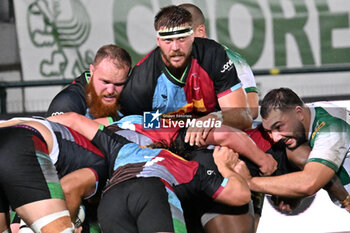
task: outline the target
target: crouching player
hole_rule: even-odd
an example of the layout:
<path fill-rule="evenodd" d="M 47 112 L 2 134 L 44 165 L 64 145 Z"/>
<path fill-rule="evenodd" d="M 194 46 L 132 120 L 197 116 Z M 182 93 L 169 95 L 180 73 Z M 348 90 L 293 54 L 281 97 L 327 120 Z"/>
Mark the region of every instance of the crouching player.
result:
<path fill-rule="evenodd" d="M 103 184 L 106 177 L 105 160 L 103 154 L 84 137 L 75 131 L 56 123 L 42 119 L 26 118 L 16 118 L 0 124 L 0 172 L 0 232 L 9 232 L 9 207 L 16 212 L 30 227 L 35 232 L 74 232 L 74 227 L 72 223 L 74 219 L 82 198 L 92 196 L 98 189 L 97 183 Z"/>

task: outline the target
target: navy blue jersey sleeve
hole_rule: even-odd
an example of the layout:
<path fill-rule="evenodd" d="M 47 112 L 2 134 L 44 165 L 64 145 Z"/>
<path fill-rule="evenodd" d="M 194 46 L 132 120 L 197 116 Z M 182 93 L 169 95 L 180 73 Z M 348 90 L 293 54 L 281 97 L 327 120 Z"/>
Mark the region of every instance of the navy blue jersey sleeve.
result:
<path fill-rule="evenodd" d="M 219 96 L 226 92 L 233 91 L 241 87 L 241 84 L 236 71 L 235 67 L 233 63 L 229 58 L 223 46 L 213 40 L 200 38 L 196 38 L 193 47 L 193 56 L 198 58 L 198 63 L 206 70 L 210 77 L 213 81 L 216 94 Z"/>

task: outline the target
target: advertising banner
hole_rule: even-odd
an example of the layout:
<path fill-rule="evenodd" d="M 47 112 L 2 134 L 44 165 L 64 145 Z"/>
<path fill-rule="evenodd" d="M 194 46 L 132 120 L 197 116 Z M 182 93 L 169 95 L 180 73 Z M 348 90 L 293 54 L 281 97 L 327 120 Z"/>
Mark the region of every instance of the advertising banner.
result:
<path fill-rule="evenodd" d="M 179 4 L 186 1 L 154 0 L 122 1 L 114 0 L 95 1 L 90 0 L 25 0 L 15 1 L 16 21 L 24 80 L 29 80 L 45 78 L 72 78 L 77 76 L 89 66 L 97 49 L 102 45 L 108 43 L 116 43 L 129 51 L 135 64 L 145 55 L 156 46 L 155 33 L 153 26 L 154 17 L 160 8 L 172 4 Z M 268 69 L 276 67 L 288 68 L 310 66 L 321 66 L 350 65 L 350 2 L 345 0 L 335 0 L 331 1 L 321 0 L 316 1 L 296 0 L 292 1 L 262 0 L 194 0 L 193 3 L 200 7 L 205 15 L 209 37 L 242 54 L 254 69 Z"/>

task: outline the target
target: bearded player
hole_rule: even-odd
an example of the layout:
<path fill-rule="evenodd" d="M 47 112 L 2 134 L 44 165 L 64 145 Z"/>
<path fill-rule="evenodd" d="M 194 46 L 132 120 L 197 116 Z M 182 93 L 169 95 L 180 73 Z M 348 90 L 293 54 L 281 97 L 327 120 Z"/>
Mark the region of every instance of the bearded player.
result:
<path fill-rule="evenodd" d="M 118 98 L 127 80 L 127 76 L 131 67 L 131 58 L 127 51 L 120 47 L 112 44 L 102 46 L 97 52 L 93 64 L 90 65 L 89 70 L 83 73 L 70 84 L 55 96 L 51 103 L 47 112 L 47 116 L 57 115 L 67 112 L 75 112 L 93 119 L 108 116 L 117 117 L 118 103 Z"/>

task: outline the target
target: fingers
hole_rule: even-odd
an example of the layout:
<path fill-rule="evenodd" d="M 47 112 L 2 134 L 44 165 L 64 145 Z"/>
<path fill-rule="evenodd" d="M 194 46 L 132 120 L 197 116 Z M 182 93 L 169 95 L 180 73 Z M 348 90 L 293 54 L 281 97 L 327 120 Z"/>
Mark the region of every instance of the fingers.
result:
<path fill-rule="evenodd" d="M 74 232 L 77 233 L 81 233 L 82 231 L 82 226 L 77 227 L 79 228 L 75 228 Z"/>
<path fill-rule="evenodd" d="M 252 178 L 248 169 L 244 161 L 238 159 L 238 161 L 235 166 L 234 169 L 234 171 L 240 175 L 247 181 L 248 181 Z"/>
<path fill-rule="evenodd" d="M 270 175 L 276 171 L 278 167 L 278 163 L 277 162 L 273 157 L 271 154 L 266 154 L 266 158 L 263 164 L 263 165 L 260 166 L 259 169 L 261 173 L 259 174 L 266 176 Z"/>
<path fill-rule="evenodd" d="M 204 146 L 206 145 L 205 141 L 208 136 L 209 133 L 212 128 L 207 126 L 204 126 L 204 124 L 201 124 L 202 127 L 198 127 L 198 123 L 196 126 L 197 127 L 189 127 L 187 130 L 185 137 L 185 143 L 189 143 L 192 146 L 196 145 L 197 146 Z M 195 120 L 197 121 L 206 122 L 204 121 L 208 120 L 209 115 L 202 117 Z"/>
<path fill-rule="evenodd" d="M 236 153 L 231 149 L 227 147 L 225 147 L 215 146 L 213 156 L 216 157 L 220 157 L 221 160 L 225 161 L 226 165 L 233 168 L 236 164 L 238 160 L 238 154 Z"/>
<path fill-rule="evenodd" d="M 209 130 L 205 128 L 191 127 L 190 126 L 187 130 L 185 137 L 185 142 L 190 144 L 190 146 L 194 146 L 194 145 L 198 146 L 202 146 L 206 145 L 205 140 L 208 135 Z"/>
<path fill-rule="evenodd" d="M 288 204 L 283 201 L 281 201 L 278 206 L 281 211 L 284 211 L 290 213 L 292 210 L 289 204 Z"/>

